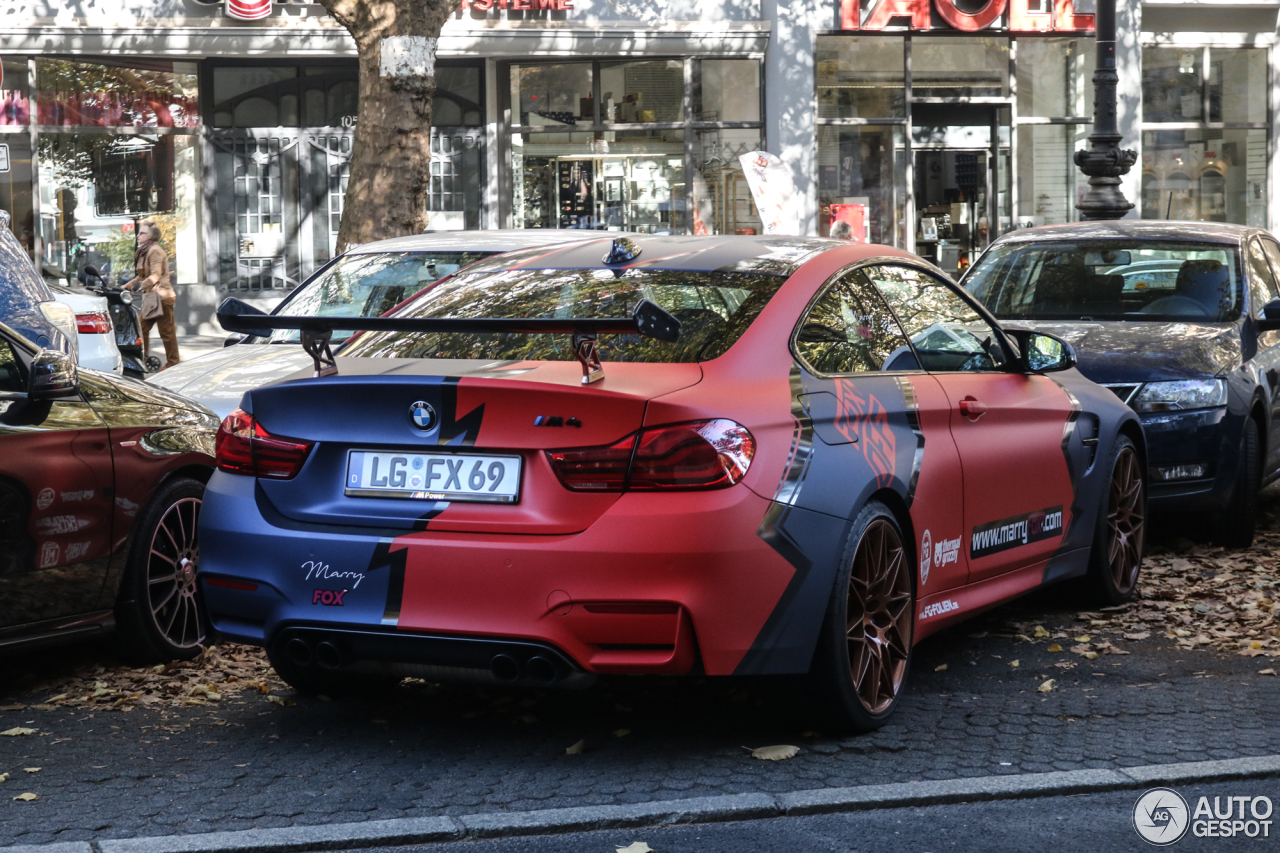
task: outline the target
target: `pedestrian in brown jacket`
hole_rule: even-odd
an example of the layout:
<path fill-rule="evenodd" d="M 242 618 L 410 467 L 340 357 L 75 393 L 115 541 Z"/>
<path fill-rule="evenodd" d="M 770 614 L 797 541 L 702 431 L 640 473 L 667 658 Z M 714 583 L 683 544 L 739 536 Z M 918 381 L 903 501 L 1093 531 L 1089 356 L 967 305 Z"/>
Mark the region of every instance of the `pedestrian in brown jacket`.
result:
<path fill-rule="evenodd" d="M 124 286 L 131 289 L 139 289 L 144 293 L 155 291 L 160 297 L 162 312 L 159 317 L 143 318 L 141 331 L 144 343 L 144 352 L 149 354 L 150 332 L 153 325 L 158 325 L 166 356 L 165 368 L 176 365 L 180 362 L 174 315 L 176 296 L 171 284 L 168 258 L 160 242 L 160 232 L 153 220 L 143 220 L 139 225 L 139 242 L 135 257 L 135 278 Z"/>

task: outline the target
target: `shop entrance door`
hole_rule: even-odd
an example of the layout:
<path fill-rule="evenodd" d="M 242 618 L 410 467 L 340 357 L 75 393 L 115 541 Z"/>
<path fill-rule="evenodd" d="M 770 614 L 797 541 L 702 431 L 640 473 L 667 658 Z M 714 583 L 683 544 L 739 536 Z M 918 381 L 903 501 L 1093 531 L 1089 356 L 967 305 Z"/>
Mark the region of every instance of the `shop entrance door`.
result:
<path fill-rule="evenodd" d="M 995 238 L 1011 224 L 1012 210 L 1009 109 L 999 104 L 924 103 L 912 103 L 912 140 L 914 175 L 914 202 L 916 221 L 916 252 L 952 275 L 960 275 Z"/>

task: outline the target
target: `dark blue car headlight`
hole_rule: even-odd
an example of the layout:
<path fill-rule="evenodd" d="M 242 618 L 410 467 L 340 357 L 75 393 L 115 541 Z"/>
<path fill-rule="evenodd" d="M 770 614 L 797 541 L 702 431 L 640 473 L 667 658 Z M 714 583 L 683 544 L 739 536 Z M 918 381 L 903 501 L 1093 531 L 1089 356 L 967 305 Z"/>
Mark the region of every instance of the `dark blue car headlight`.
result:
<path fill-rule="evenodd" d="M 1166 381 L 1146 383 L 1131 404 L 1136 411 L 1144 413 L 1161 413 L 1213 408 L 1225 405 L 1227 401 L 1227 386 L 1224 379 L 1205 379 Z"/>

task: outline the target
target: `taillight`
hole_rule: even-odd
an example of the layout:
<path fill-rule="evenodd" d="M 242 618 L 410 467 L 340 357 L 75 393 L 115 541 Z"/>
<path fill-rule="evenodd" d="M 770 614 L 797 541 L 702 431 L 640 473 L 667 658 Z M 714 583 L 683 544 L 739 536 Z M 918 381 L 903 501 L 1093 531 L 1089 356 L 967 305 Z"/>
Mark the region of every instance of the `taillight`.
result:
<path fill-rule="evenodd" d="M 725 418 L 644 429 L 609 446 L 551 451 L 548 455 L 554 470 L 566 488 L 579 491 L 670 490 L 716 489 L 734 485 L 745 476 L 754 454 L 754 439 L 745 427 Z"/>
<path fill-rule="evenodd" d="M 76 314 L 77 331 L 82 334 L 109 334 L 112 330 L 112 325 L 109 316 L 104 313 L 93 312 Z"/>
<path fill-rule="evenodd" d="M 223 420 L 216 437 L 216 461 L 218 469 L 231 473 L 277 479 L 290 479 L 298 473 L 310 452 L 312 444 L 273 437 L 249 414 L 237 408 Z"/>

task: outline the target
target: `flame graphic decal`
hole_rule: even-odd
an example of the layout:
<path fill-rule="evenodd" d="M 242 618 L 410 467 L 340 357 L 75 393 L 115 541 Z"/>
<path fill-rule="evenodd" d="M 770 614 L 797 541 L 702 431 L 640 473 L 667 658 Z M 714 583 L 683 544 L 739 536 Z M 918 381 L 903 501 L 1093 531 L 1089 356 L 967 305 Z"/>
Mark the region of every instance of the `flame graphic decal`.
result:
<path fill-rule="evenodd" d="M 834 382 L 837 401 L 836 428 L 848 441 L 858 443 L 868 463 L 875 474 L 877 487 L 883 488 L 891 483 L 895 475 L 896 447 L 895 436 L 889 424 L 887 411 L 874 395 L 862 395 L 851 380 L 836 378 Z"/>

